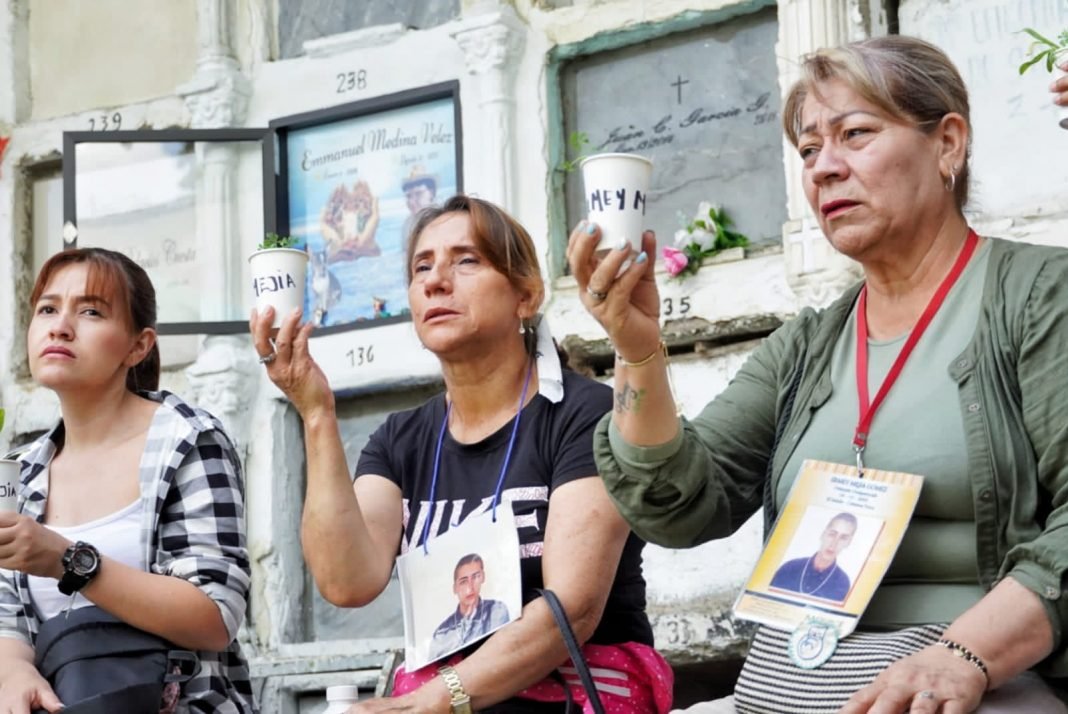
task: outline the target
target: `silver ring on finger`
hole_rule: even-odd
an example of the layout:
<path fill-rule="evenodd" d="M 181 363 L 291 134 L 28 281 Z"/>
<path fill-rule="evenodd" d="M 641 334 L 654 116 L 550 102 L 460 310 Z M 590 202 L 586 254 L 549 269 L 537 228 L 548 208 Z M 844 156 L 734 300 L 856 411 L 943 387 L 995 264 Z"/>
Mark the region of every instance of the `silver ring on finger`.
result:
<path fill-rule="evenodd" d="M 930 700 L 935 698 L 935 693 L 931 690 L 923 690 L 918 692 L 916 696 L 917 698 Z"/>
<path fill-rule="evenodd" d="M 607 292 L 603 292 L 595 290 L 591 285 L 587 285 L 586 291 L 594 300 L 597 303 L 603 302 L 607 297 Z"/>
<path fill-rule="evenodd" d="M 271 352 L 269 355 L 260 356 L 258 360 L 260 364 L 267 365 L 271 363 L 275 360 L 277 356 L 277 352 Z"/>

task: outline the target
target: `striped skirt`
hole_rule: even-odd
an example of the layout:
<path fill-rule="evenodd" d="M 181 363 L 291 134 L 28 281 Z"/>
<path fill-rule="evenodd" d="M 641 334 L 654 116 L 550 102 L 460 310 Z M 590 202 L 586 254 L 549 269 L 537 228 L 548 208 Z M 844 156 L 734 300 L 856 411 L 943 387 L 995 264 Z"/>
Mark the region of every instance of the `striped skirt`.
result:
<path fill-rule="evenodd" d="M 854 692 L 871 682 L 892 663 L 935 643 L 947 625 L 923 625 L 892 632 L 856 632 L 841 640 L 830 659 L 817 669 L 803 669 L 796 666 L 789 657 L 790 633 L 762 626 L 758 629 L 735 688 L 735 707 L 740 714 L 835 714 Z"/>

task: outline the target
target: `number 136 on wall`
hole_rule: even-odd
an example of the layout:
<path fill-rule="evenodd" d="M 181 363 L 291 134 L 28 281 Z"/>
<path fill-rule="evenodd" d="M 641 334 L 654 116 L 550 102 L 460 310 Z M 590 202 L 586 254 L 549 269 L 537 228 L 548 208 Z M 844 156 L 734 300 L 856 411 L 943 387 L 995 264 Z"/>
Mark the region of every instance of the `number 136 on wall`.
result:
<path fill-rule="evenodd" d="M 345 353 L 346 359 L 351 367 L 357 367 L 372 363 L 375 359 L 374 345 L 358 346 L 354 347 Z"/>

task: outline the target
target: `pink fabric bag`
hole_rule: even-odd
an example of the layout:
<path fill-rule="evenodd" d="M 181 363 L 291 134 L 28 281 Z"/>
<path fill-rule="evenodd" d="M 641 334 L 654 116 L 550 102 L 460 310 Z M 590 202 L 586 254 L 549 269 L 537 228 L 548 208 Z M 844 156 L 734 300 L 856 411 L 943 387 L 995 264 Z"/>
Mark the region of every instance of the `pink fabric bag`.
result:
<path fill-rule="evenodd" d="M 671 707 L 673 695 L 673 673 L 670 666 L 656 650 L 644 644 L 630 642 L 614 645 L 586 644 L 582 649 L 594 679 L 599 696 L 607 711 L 620 714 L 667 714 Z M 454 665 L 464 658 L 460 655 L 455 655 L 442 662 L 431 664 L 413 672 L 408 672 L 402 667 L 396 672 L 393 693 L 396 697 L 413 691 L 437 676 L 437 667 L 444 664 Z M 567 697 L 563 684 L 550 676 L 519 692 L 515 696 L 543 702 L 565 702 Z M 573 666 L 568 662 L 557 670 L 564 678 L 575 702 L 582 706 L 584 714 L 594 713 L 585 690 Z"/>

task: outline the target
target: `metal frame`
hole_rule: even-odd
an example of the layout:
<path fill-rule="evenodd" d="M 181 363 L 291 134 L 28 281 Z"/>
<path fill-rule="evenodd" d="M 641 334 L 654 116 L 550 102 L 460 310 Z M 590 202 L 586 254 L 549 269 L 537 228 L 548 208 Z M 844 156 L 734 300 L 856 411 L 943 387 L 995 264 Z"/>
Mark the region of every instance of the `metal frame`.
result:
<path fill-rule="evenodd" d="M 267 128 L 241 128 L 237 129 L 182 129 L 63 132 L 63 204 L 64 224 L 70 223 L 77 227 L 76 146 L 81 143 L 132 143 L 215 142 L 220 143 L 261 142 L 262 150 L 264 232 L 275 232 L 275 181 L 271 180 L 275 172 L 274 144 L 271 130 Z M 157 325 L 157 332 L 161 335 L 206 334 L 238 334 L 248 332 L 247 321 L 220 321 L 161 323 Z M 64 247 L 77 247 L 77 238 L 69 242 L 64 241 Z"/>

